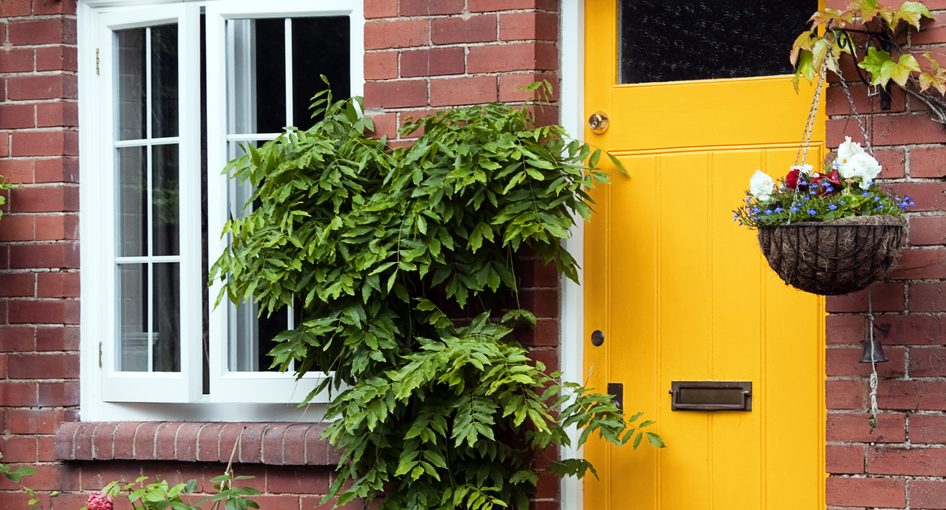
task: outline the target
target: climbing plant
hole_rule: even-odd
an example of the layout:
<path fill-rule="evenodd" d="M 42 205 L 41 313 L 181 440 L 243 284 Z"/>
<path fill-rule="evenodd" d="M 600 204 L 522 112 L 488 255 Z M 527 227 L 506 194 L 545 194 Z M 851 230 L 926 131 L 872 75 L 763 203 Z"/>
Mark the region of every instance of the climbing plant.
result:
<path fill-rule="evenodd" d="M 252 212 L 225 225 L 232 244 L 213 266 L 210 277 L 225 280 L 224 292 L 232 301 L 254 300 L 266 314 L 288 306 L 302 307 L 302 319 L 296 328 L 278 335 L 272 364 L 286 371 L 293 362 L 298 376 L 317 369 L 328 377 L 315 391 L 340 391 L 328 406 L 326 437 L 344 453 L 326 501 L 338 495 L 337 504 L 383 496 L 381 509 L 482 509 L 511 506 L 525 510 L 538 481 L 534 469 L 548 447 L 572 444 L 566 429 L 575 425 L 582 430 L 574 446 L 581 446 L 593 432 L 614 443 L 664 445 L 659 436 L 640 430 L 651 424 L 638 414 L 626 420 L 610 398 L 546 372 L 542 363 L 531 361 L 512 333 L 517 322 L 532 326 L 536 318 L 519 304 L 519 254 L 530 253 L 577 281 L 576 260 L 560 245 L 577 217 L 588 219 L 592 211 L 586 189 L 608 178 L 598 165 L 602 153 L 567 137 L 560 126 L 535 127 L 529 104 L 518 109 L 498 103 L 447 110 L 406 124 L 403 135 L 420 135 L 412 146 L 389 149 L 386 139 L 367 136 L 374 126 L 361 113 L 360 99 L 333 102 L 329 92 L 317 94 L 313 108 L 322 119 L 308 131 L 291 130 L 229 163 L 225 171 L 255 187 Z M 586 460 L 551 458 L 543 464 L 559 475 L 583 476 L 592 467 Z"/>

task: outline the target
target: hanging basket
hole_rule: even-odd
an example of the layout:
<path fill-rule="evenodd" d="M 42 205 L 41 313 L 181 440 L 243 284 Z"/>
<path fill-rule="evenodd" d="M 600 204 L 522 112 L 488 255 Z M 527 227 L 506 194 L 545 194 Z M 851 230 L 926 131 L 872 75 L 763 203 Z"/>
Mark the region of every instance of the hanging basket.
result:
<path fill-rule="evenodd" d="M 902 219 L 886 215 L 875 215 L 846 218 L 830 222 L 812 222 L 778 226 L 758 227 L 758 238 L 760 247 L 770 266 L 787 284 L 807 292 L 822 295 L 839 295 L 861 290 L 884 276 L 897 256 L 905 235 L 905 226 Z"/>

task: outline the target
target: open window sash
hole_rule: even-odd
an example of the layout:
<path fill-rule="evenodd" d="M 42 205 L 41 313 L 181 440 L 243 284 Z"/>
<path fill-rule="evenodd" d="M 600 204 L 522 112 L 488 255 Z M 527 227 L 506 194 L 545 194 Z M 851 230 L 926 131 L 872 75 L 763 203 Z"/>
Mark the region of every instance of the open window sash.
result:
<path fill-rule="evenodd" d="M 324 42 L 347 45 L 350 93 L 361 96 L 363 85 L 363 9 L 361 0 L 330 0 L 313 4 L 276 0 L 267 2 L 239 1 L 206 4 L 207 44 L 207 89 L 226 93 L 208 94 L 208 242 L 211 261 L 227 248 L 229 237 L 219 237 L 228 218 L 250 213 L 253 204 L 243 209 L 253 190 L 249 187 L 230 180 L 220 172 L 229 160 L 242 153 L 241 145 L 258 145 L 276 137 L 282 126 L 298 125 L 298 120 L 310 115 L 293 104 L 293 52 L 319 52 L 320 48 L 294 47 L 292 32 L 294 18 L 333 17 L 333 22 L 347 23 L 348 40 Z M 269 359 L 265 355 L 271 346 L 259 340 L 264 337 L 260 320 L 292 327 L 297 318 L 291 309 L 275 312 L 272 317 L 260 319 L 257 307 L 249 302 L 236 306 L 224 300 L 210 312 L 210 352 L 210 370 L 211 402 L 250 402 L 299 403 L 324 379 L 320 373 L 311 372 L 298 381 L 293 373 L 269 371 Z M 266 126 L 276 125 L 258 117 L 260 101 L 267 99 L 256 81 L 258 66 L 274 56 L 260 53 L 263 47 L 273 50 L 284 61 L 283 76 L 267 76 L 273 80 L 282 80 L 285 91 L 277 91 L 284 103 L 272 107 L 280 115 L 278 127 L 269 130 Z M 277 29 L 267 32 L 271 38 L 266 45 L 258 44 L 264 36 L 263 23 Z M 222 286 L 219 281 L 213 283 L 210 292 L 211 300 L 215 300 Z M 311 402 L 327 402 L 328 391 L 315 397 Z M 273 33 L 282 34 L 283 41 L 271 39 Z"/>
<path fill-rule="evenodd" d="M 83 224 L 83 279 L 84 303 L 103 303 L 102 308 L 83 313 L 83 346 L 99 340 L 102 400 L 112 402 L 191 402 L 201 399 L 202 341 L 201 287 L 206 280 L 201 273 L 199 222 L 185 220 L 200 216 L 200 6 L 180 3 L 99 14 L 97 26 L 98 58 L 97 131 L 96 152 L 101 171 L 97 197 L 82 203 L 89 217 L 113 218 L 114 223 Z"/>

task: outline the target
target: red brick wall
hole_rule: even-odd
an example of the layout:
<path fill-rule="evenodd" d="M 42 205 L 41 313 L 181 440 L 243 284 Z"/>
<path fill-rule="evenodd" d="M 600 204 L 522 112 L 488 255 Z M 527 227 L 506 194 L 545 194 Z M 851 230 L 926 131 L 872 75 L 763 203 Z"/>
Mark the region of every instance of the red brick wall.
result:
<path fill-rule="evenodd" d="M 925 509 L 946 508 L 946 330 L 944 326 L 946 279 L 946 127 L 932 121 L 923 104 L 898 90 L 893 91 L 891 111 L 880 111 L 878 100 L 868 101 L 864 85 L 851 86 L 858 112 L 865 115 L 889 190 L 913 197 L 917 205 L 909 215 L 909 239 L 896 268 L 887 280 L 869 289 L 876 324 L 891 324 L 887 339 L 875 328 L 874 334 L 881 337 L 889 363 L 877 365 L 880 378 L 877 402 L 880 410 L 879 425 L 870 435 L 868 422 L 870 365 L 858 364 L 862 341 L 867 335 L 868 292 L 828 298 L 826 371 L 827 433 L 827 500 L 829 508 L 868 507 Z M 829 147 L 836 147 L 847 135 L 856 141 L 863 138 L 841 88 L 835 82 L 827 92 L 828 111 L 827 138 Z M 928 29 L 912 39 L 914 49 L 931 48 L 935 54 L 946 42 L 946 32 Z M 946 19 L 946 1 L 930 0 L 925 3 L 935 12 L 936 20 L 926 26 L 941 25 Z"/>
<path fill-rule="evenodd" d="M 257 499 L 266 510 L 292 510 L 313 508 L 329 486 L 336 457 L 318 437 L 321 425 L 249 424 L 202 423 L 77 423 L 79 372 L 78 150 L 76 0 L 1 0 L 0 5 L 0 173 L 21 186 L 9 192 L 0 227 L 0 447 L 5 463 L 35 465 L 40 472 L 23 480 L 42 495 L 58 489 L 63 495 L 52 501 L 52 507 L 73 510 L 84 505 L 87 493 L 112 480 L 158 475 L 175 482 L 197 477 L 202 491 L 210 490 L 209 479 L 222 473 L 236 435 L 243 430 L 243 443 L 236 460 L 236 474 L 256 476 L 246 483 L 265 493 Z M 494 101 L 515 102 L 526 98 L 514 88 L 545 78 L 558 87 L 558 0 L 365 0 L 365 104 L 379 131 L 399 143 L 395 130 L 410 116 L 419 116 L 437 108 Z M 523 263 L 522 302 L 540 317 L 535 332 L 521 332 L 520 337 L 552 371 L 558 366 L 558 279 L 552 267 Z M 558 483 L 543 475 L 534 507 L 544 510 L 558 509 Z M 0 510 L 24 508 L 27 497 L 7 481 L 0 482 Z M 545 121 L 557 121 L 558 110 L 555 104 L 540 114 Z"/>

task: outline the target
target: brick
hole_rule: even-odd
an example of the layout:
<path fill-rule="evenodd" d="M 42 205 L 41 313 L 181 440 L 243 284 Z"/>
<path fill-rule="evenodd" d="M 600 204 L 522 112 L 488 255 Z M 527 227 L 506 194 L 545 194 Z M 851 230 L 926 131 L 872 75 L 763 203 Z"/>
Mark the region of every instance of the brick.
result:
<path fill-rule="evenodd" d="M 848 88 L 858 114 L 865 115 L 873 111 L 880 111 L 879 100 L 876 96 L 867 96 L 867 86 L 848 82 Z M 851 115 L 850 103 L 841 86 L 832 86 L 826 90 L 826 111 L 829 116 L 842 115 Z M 906 100 L 904 91 L 898 87 L 891 87 L 891 109 L 884 112 L 897 113 L 906 111 Z M 858 133 L 858 136 L 850 135 L 854 141 L 859 141 L 864 137 Z M 856 76 L 856 72 L 851 68 L 850 73 L 844 76 Z M 837 147 L 837 144 L 832 145 L 828 147 Z M 846 70 L 842 66 L 842 73 Z M 856 126 L 856 121 L 851 120 Z M 842 61 L 848 61 L 845 57 Z"/>
<path fill-rule="evenodd" d="M 75 243 L 61 244 L 17 245 L 11 246 L 11 258 L 10 267 L 15 269 L 20 268 L 78 268 L 78 249 Z"/>
<path fill-rule="evenodd" d="M 36 71 L 58 71 L 77 72 L 77 51 L 75 47 L 63 46 L 53 46 L 51 47 L 42 47 L 36 49 Z"/>
<path fill-rule="evenodd" d="M 18 184 L 27 184 L 33 182 L 34 163 L 33 159 L 2 159 L 0 162 L 0 174 L 7 178 L 11 183 Z M 9 196 L 9 191 L 4 194 Z M 8 206 L 3 208 L 8 211 Z"/>
<path fill-rule="evenodd" d="M 903 283 L 883 282 L 872 285 L 867 289 L 854 293 L 838 296 L 826 296 L 826 311 L 833 313 L 838 312 L 868 312 L 868 293 L 870 293 L 871 308 L 875 312 L 897 312 L 905 310 L 905 292 Z"/>
<path fill-rule="evenodd" d="M 382 51 L 380 52 L 370 52 L 365 54 L 364 59 L 364 71 L 366 80 L 378 80 L 393 79 L 398 77 L 398 51 Z"/>
<path fill-rule="evenodd" d="M 559 95 L 558 79 L 554 74 L 536 73 L 525 73 L 521 74 L 503 74 L 499 76 L 499 102 L 518 102 L 535 98 L 537 92 L 531 92 L 524 90 L 516 90 L 522 87 L 527 86 L 534 82 L 541 81 L 547 81 L 553 85 L 552 97 L 548 98 L 552 101 L 558 101 Z"/>
<path fill-rule="evenodd" d="M 297 424 L 289 426 L 285 433 L 283 443 L 283 462 L 287 465 L 306 465 L 305 452 L 306 445 L 305 443 L 306 435 L 310 428 L 310 425 L 304 424 Z"/>
<path fill-rule="evenodd" d="M 36 350 L 43 351 L 77 351 L 79 347 L 79 328 L 73 327 L 56 326 L 54 327 L 40 327 L 36 328 Z"/>
<path fill-rule="evenodd" d="M 400 16 L 422 16 L 441 15 L 460 14 L 464 8 L 464 0 L 400 0 Z"/>
<path fill-rule="evenodd" d="M 499 17 L 499 32 L 501 41 L 526 40 L 558 41 L 559 22 L 558 15 L 554 13 L 540 12 L 518 12 L 516 13 L 502 13 Z"/>
<path fill-rule="evenodd" d="M 39 159 L 35 161 L 35 182 L 40 183 L 58 182 L 69 183 L 78 183 L 78 159 L 73 157 L 60 157 L 51 159 Z"/>
<path fill-rule="evenodd" d="M 41 273 L 37 274 L 37 297 L 79 297 L 79 273 L 72 273 L 55 272 L 51 273 Z"/>
<path fill-rule="evenodd" d="M 179 422 L 164 422 L 155 430 L 155 458 L 159 460 L 174 460 L 176 457 L 176 436 L 183 423 Z"/>
<path fill-rule="evenodd" d="M 864 387 L 862 381 L 840 380 L 829 380 L 825 382 L 825 400 L 827 409 L 863 409 L 864 405 Z"/>
<path fill-rule="evenodd" d="M 915 347 L 910 350 L 910 377 L 939 377 L 946 376 L 946 347 L 940 346 L 934 347 Z"/>
<path fill-rule="evenodd" d="M 883 339 L 884 344 L 897 345 L 936 345 L 941 344 L 945 334 L 942 322 L 938 317 L 919 315 L 888 315 L 886 316 L 878 316 L 875 321 L 878 324 L 886 323 L 891 325 L 890 333 L 887 338 Z"/>
<path fill-rule="evenodd" d="M 946 244 L 946 217 L 941 216 L 919 217 L 909 217 L 909 241 L 911 245 L 916 246 Z"/>
<path fill-rule="evenodd" d="M 15 407 L 31 407 L 37 405 L 37 391 L 38 385 L 34 382 L 16 382 L 4 381 L 0 383 L 0 405 Z"/>
<path fill-rule="evenodd" d="M 55 102 L 53 103 L 41 103 L 37 105 L 36 122 L 38 127 L 74 127 L 78 126 L 78 104 L 74 102 Z"/>
<path fill-rule="evenodd" d="M 144 422 L 137 428 L 134 443 L 134 452 L 136 460 L 152 460 L 156 458 L 155 455 L 156 432 L 158 428 L 163 423 L 159 422 Z"/>
<path fill-rule="evenodd" d="M 239 462 L 239 439 L 246 425 L 242 423 L 229 423 L 224 426 L 219 435 L 219 455 L 220 461 L 228 461 L 232 455 L 235 462 Z"/>
<path fill-rule="evenodd" d="M 837 474 L 860 474 L 864 473 L 864 447 L 859 445 L 827 445 L 825 450 L 826 462 L 826 469 L 828 473 Z"/>
<path fill-rule="evenodd" d="M 39 405 L 42 407 L 56 407 L 79 406 L 79 386 L 78 382 L 72 381 L 64 381 L 62 382 L 44 382 L 39 384 Z"/>
<path fill-rule="evenodd" d="M 544 372 L 553 372 L 559 370 L 559 359 L 557 350 L 543 349 L 531 349 L 528 354 L 528 357 L 535 362 L 530 364 L 541 363 L 545 366 Z"/>
<path fill-rule="evenodd" d="M 58 490 L 61 486 L 61 467 L 58 465 L 36 465 L 32 467 L 37 471 L 23 480 L 23 483 L 28 485 L 31 489 L 38 491 L 43 491 Z M 10 490 L 13 489 L 20 489 L 19 484 L 8 480 L 4 477 L 0 483 L 0 489 Z M 13 465 L 14 469 L 19 466 Z"/>
<path fill-rule="evenodd" d="M 909 307 L 911 312 L 939 312 L 946 311 L 946 283 L 938 282 L 929 283 L 927 282 L 915 282 L 910 285 L 909 295 L 910 297 Z"/>
<path fill-rule="evenodd" d="M 75 436 L 80 424 L 77 422 L 63 423 L 57 432 L 55 438 L 55 458 L 61 460 L 76 460 L 74 453 Z"/>
<path fill-rule="evenodd" d="M 73 212 L 78 211 L 78 188 L 73 186 L 43 186 L 41 187 L 25 187 L 11 190 L 10 205 L 10 212 L 15 213 L 44 212 Z"/>
<path fill-rule="evenodd" d="M 389 138 L 396 138 L 397 134 L 397 115 L 394 113 L 385 113 L 381 114 L 374 114 L 368 115 L 375 126 L 371 136 L 377 137 L 386 136 Z"/>
<path fill-rule="evenodd" d="M 946 509 L 946 482 L 942 481 L 924 480 L 911 480 L 909 485 L 910 501 L 910 508 L 923 509 Z"/>
<path fill-rule="evenodd" d="M 538 347 L 542 346 L 549 347 L 559 346 L 559 321 L 554 319 L 538 319 L 533 329 L 523 324 L 517 324 L 515 328 L 515 338 L 524 345 L 530 347 Z"/>
<path fill-rule="evenodd" d="M 940 415 L 930 415 L 912 414 L 909 419 L 909 434 L 911 443 L 918 444 L 942 444 L 946 443 L 946 416 Z"/>
<path fill-rule="evenodd" d="M 54 446 L 55 442 L 54 437 L 44 436 L 37 437 L 37 454 L 39 462 L 53 462 L 57 460 L 54 454 Z"/>
<path fill-rule="evenodd" d="M 467 8 L 472 12 L 504 11 L 536 8 L 544 10 L 557 10 L 559 4 L 554 0 L 468 0 Z"/>
<path fill-rule="evenodd" d="M 0 351 L 7 352 L 16 352 L 33 351 L 35 347 L 35 328 L 31 327 L 13 326 L 0 326 Z"/>
<path fill-rule="evenodd" d="M 479 46 L 470 47 L 467 59 L 467 72 L 472 73 L 482 73 L 524 70 L 554 70 L 558 68 L 558 51 L 554 44 L 529 42 L 499 45 Z"/>
<path fill-rule="evenodd" d="M 283 445 L 285 434 L 290 424 L 272 424 L 264 431 L 261 443 L 261 459 L 262 463 L 272 465 L 285 465 L 283 453 Z"/>
<path fill-rule="evenodd" d="M 827 348 L 825 361 L 826 375 L 831 376 L 853 376 L 858 375 L 868 377 L 871 373 L 871 363 L 858 363 L 863 353 L 863 347 L 856 347 L 848 348 Z M 896 378 L 903 377 L 905 373 L 905 348 L 888 346 L 884 348 L 884 354 L 888 357 L 888 362 L 876 364 L 878 375 L 884 378 Z"/>
<path fill-rule="evenodd" d="M 120 422 L 114 431 L 113 442 L 113 459 L 134 460 L 135 433 L 142 422 Z"/>
<path fill-rule="evenodd" d="M 4 215 L 2 219 L 3 223 L 3 227 L 0 231 L 0 241 L 28 241 L 34 239 L 34 216 Z"/>
<path fill-rule="evenodd" d="M 860 315 L 829 315 L 825 321 L 827 344 L 851 345 L 858 344 L 865 338 L 865 318 Z"/>
<path fill-rule="evenodd" d="M 891 381 L 881 380 L 878 386 L 877 404 L 881 409 L 902 410 L 946 410 L 946 381 L 917 381 L 913 380 L 897 381 Z"/>
<path fill-rule="evenodd" d="M 203 427 L 199 432 L 198 439 L 197 460 L 203 462 L 212 462 L 225 461 L 229 460 L 229 451 L 226 456 L 222 460 L 219 453 L 219 444 L 220 434 L 223 429 L 224 425 L 219 423 L 210 423 Z"/>
<path fill-rule="evenodd" d="M 0 104 L 0 129 L 7 129 L 30 128 L 35 127 L 35 108 L 33 105 L 21 104 Z"/>
<path fill-rule="evenodd" d="M 7 91 L 8 99 L 21 101 L 30 100 L 58 99 L 62 98 L 71 99 L 77 99 L 77 83 L 75 75 L 38 75 L 36 76 L 15 76 L 7 79 Z"/>
<path fill-rule="evenodd" d="M 934 248 L 908 249 L 902 250 L 894 265 L 895 269 L 887 277 L 891 279 L 939 279 L 946 278 L 946 248 L 932 247 Z"/>
<path fill-rule="evenodd" d="M 262 441 L 262 435 L 268 424 L 253 423 L 248 423 L 243 430 L 241 436 L 241 441 L 238 455 L 241 463 L 261 463 Z"/>
<path fill-rule="evenodd" d="M 12 434 L 54 434 L 59 426 L 63 421 L 64 411 L 57 409 L 28 410 L 18 409 L 10 409 L 6 411 L 6 418 L 7 430 Z"/>
<path fill-rule="evenodd" d="M 873 140 L 874 146 L 919 144 L 930 144 L 946 142 L 946 134 L 941 125 L 933 121 L 928 114 L 922 113 L 893 116 L 876 116 L 872 122 L 874 131 Z M 844 136 L 850 136 L 854 139 L 861 137 L 860 130 L 856 122 L 852 118 L 846 119 L 828 119 L 826 127 L 827 131 L 826 144 L 830 147 L 835 147 L 844 141 Z"/>
<path fill-rule="evenodd" d="M 280 494 L 325 494 L 329 486 L 329 477 L 330 469 L 324 468 L 269 467 L 267 473 L 266 492 Z"/>
<path fill-rule="evenodd" d="M 28 273 L 16 273 L 12 274 L 6 274 L 2 276 L 3 285 L 0 288 L 0 297 L 33 297 L 35 293 L 35 275 Z"/>
<path fill-rule="evenodd" d="M 871 478 L 847 478 L 829 477 L 826 481 L 826 501 L 828 505 L 850 506 L 896 508 L 906 508 L 906 492 L 905 481 L 901 479 Z"/>
<path fill-rule="evenodd" d="M 946 185 L 939 182 L 926 182 L 924 183 L 892 183 L 887 186 L 889 190 L 895 194 L 902 196 L 910 196 L 917 205 L 908 209 L 909 212 L 919 212 L 934 211 L 938 212 L 946 209 Z"/>
<path fill-rule="evenodd" d="M 557 288 L 553 289 L 532 289 L 520 293 L 520 298 L 523 308 L 530 310 L 539 318 L 557 318 L 559 313 L 559 297 Z"/>
<path fill-rule="evenodd" d="M 891 149 L 883 150 L 877 149 L 874 154 L 875 158 L 882 167 L 881 177 L 889 179 L 896 179 L 905 177 L 905 165 L 906 159 L 905 152 L 901 149 Z"/>
<path fill-rule="evenodd" d="M 848 413 L 827 413 L 826 437 L 828 441 L 876 443 L 897 443 L 905 441 L 906 433 L 906 419 L 904 415 L 899 413 L 879 413 L 877 417 L 877 426 L 872 432 L 869 423 L 869 414 L 863 413 L 852 414 Z"/>
<path fill-rule="evenodd" d="M 35 437 L 10 437 L 0 441 L 0 449 L 3 453 L 3 459 L 5 464 L 14 462 L 35 463 L 38 457 L 37 452 L 37 441 Z"/>
<path fill-rule="evenodd" d="M 32 72 L 34 69 L 34 51 L 30 48 L 17 48 L 6 51 L 0 51 L 0 73 L 13 73 Z M 0 116 L 0 121 L 2 121 L 2 116 Z"/>
<path fill-rule="evenodd" d="M 31 156 L 53 156 L 78 155 L 78 140 L 77 133 L 73 131 L 53 131 L 35 132 L 27 131 L 25 132 L 14 132 L 11 137 L 11 153 L 14 157 Z"/>
<path fill-rule="evenodd" d="M 938 147 L 926 147 L 922 148 L 910 148 L 910 176 L 914 178 L 937 178 L 946 176 L 946 148 Z"/>
<path fill-rule="evenodd" d="M 489 76 L 480 76 L 482 77 L 456 78 L 430 80 L 430 104 L 435 107 L 442 106 L 472 104 L 479 104 L 497 101 L 497 82 L 495 77 Z"/>
<path fill-rule="evenodd" d="M 31 10 L 31 0 L 10 0 L 8 1 L 0 2 L 0 17 L 11 17 L 26 16 L 30 14 Z"/>
<path fill-rule="evenodd" d="M 111 460 L 113 457 L 113 440 L 114 432 L 119 423 L 116 422 L 97 422 L 92 435 L 92 458 L 98 460 Z"/>
<path fill-rule="evenodd" d="M 76 23 L 75 19 L 56 17 L 33 21 L 26 21 L 10 22 L 7 28 L 9 41 L 15 46 L 51 44 L 76 44 Z"/>
<path fill-rule="evenodd" d="M 431 23 L 431 41 L 435 44 L 441 45 L 465 43 L 490 42 L 497 42 L 497 19 L 495 15 L 477 15 L 465 19 L 461 17 L 441 18 L 434 18 Z"/>
<path fill-rule="evenodd" d="M 369 22 L 365 24 L 365 50 L 389 49 L 428 45 L 429 39 L 429 29 L 427 20 L 398 20 L 390 21 Z"/>
<path fill-rule="evenodd" d="M 330 448 L 327 441 L 320 438 L 325 429 L 326 424 L 315 424 L 309 428 L 305 438 L 306 462 L 307 465 L 332 465 L 329 460 L 328 449 Z"/>
<path fill-rule="evenodd" d="M 52 14 L 60 14 L 75 15 L 77 10 L 76 0 L 60 0 L 53 2 L 39 2 L 33 1 L 33 14 L 39 15 Z"/>
<path fill-rule="evenodd" d="M 427 80 L 404 80 L 402 81 L 378 82 L 370 82 L 365 84 L 365 94 L 364 99 L 366 108 L 396 108 L 425 106 L 427 102 Z"/>
<path fill-rule="evenodd" d="M 198 436 L 199 432 L 204 425 L 203 423 L 185 423 L 177 430 L 175 461 L 193 462 L 197 460 Z"/>
<path fill-rule="evenodd" d="M 53 353 L 47 354 L 14 354 L 9 357 L 8 376 L 12 379 L 74 379 L 79 377 L 79 358 L 77 354 Z"/>
<path fill-rule="evenodd" d="M 874 474 L 924 476 L 946 476 L 946 449 L 940 448 L 927 448 L 917 449 L 887 446 L 868 448 L 867 463 L 867 473 Z"/>
<path fill-rule="evenodd" d="M 397 16 L 398 12 L 398 0 L 364 0 L 364 15 L 366 19 L 393 17 Z"/>
<path fill-rule="evenodd" d="M 34 239 L 40 241 L 77 240 L 79 237 L 79 219 L 77 214 L 67 214 L 63 215 L 37 216 L 35 220 L 36 232 Z"/>
<path fill-rule="evenodd" d="M 458 74 L 463 74 L 465 69 L 465 56 L 464 49 L 459 47 L 452 47 L 448 48 L 438 48 L 407 51 L 401 52 L 401 77 L 419 77 Z"/>

